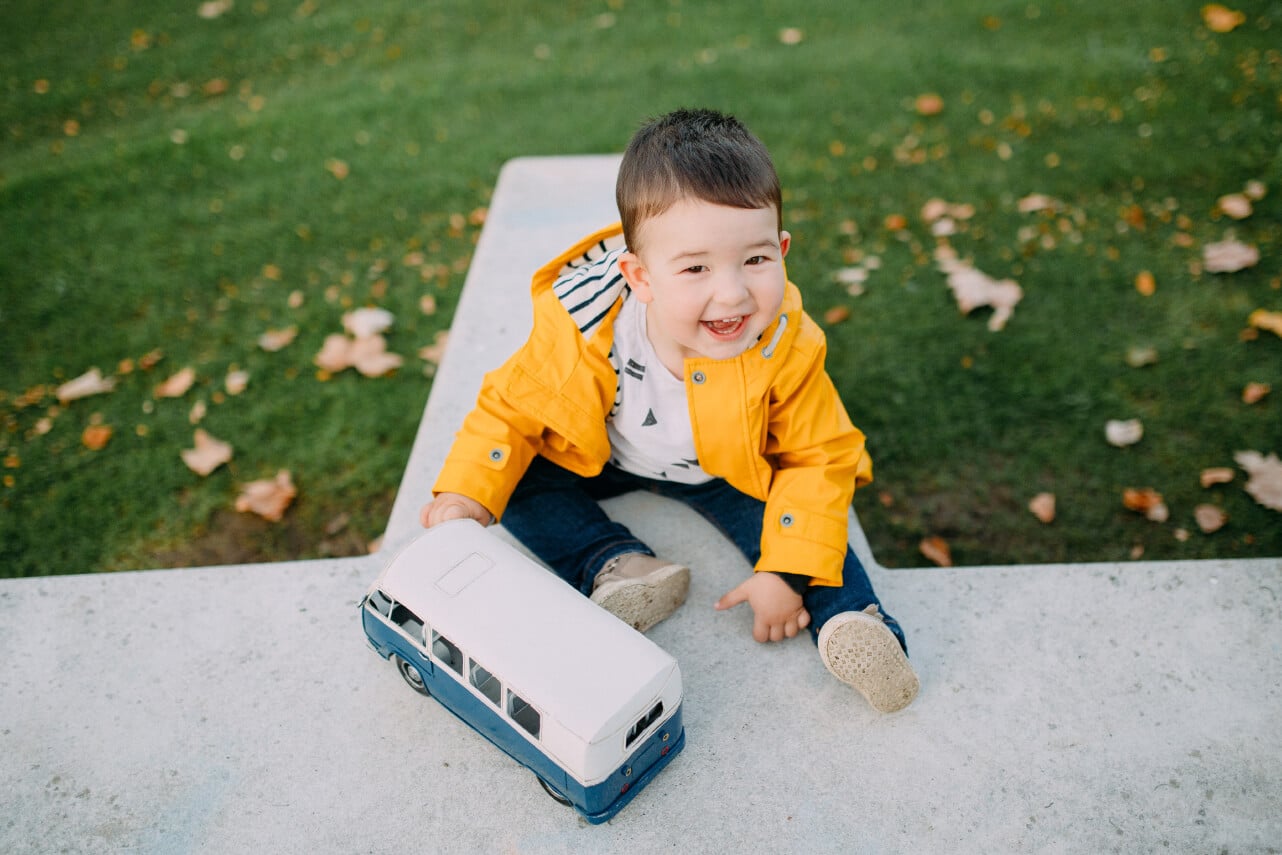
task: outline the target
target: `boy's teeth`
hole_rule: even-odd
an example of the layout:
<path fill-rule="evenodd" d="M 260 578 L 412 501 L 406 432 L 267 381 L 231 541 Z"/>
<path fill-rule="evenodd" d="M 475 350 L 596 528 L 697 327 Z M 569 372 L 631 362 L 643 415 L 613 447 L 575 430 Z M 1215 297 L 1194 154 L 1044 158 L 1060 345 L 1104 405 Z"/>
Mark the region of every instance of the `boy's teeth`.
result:
<path fill-rule="evenodd" d="M 707 325 L 718 331 L 723 331 L 733 329 L 742 321 L 742 316 L 737 317 L 707 322 Z"/>

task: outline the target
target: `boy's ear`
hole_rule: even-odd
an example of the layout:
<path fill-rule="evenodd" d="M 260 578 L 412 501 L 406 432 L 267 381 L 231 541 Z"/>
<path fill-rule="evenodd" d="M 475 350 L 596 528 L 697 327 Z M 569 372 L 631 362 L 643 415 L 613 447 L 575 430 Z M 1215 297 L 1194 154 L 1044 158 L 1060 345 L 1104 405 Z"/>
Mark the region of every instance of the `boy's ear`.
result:
<path fill-rule="evenodd" d="M 644 303 L 648 303 L 652 298 L 648 271 L 637 254 L 627 251 L 620 255 L 618 260 L 620 272 L 637 298 Z"/>
<path fill-rule="evenodd" d="M 781 231 L 779 240 L 780 242 L 781 257 L 786 257 L 787 254 L 790 247 L 791 239 L 790 233 L 786 231 Z"/>

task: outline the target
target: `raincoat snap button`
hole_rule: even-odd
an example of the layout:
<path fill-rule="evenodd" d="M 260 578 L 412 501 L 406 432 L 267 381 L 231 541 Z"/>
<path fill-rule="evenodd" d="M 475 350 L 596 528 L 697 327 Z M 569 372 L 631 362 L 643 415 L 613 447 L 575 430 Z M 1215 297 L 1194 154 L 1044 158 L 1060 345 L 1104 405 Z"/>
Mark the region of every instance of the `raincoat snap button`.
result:
<path fill-rule="evenodd" d="M 497 462 L 503 460 L 503 453 L 501 449 L 495 448 L 489 452 L 490 459 Z"/>
<path fill-rule="evenodd" d="M 794 517 L 790 513 L 786 513 L 782 515 L 780 521 L 781 525 L 785 527 L 789 527 L 793 525 L 794 521 Z"/>
<path fill-rule="evenodd" d="M 706 380 L 705 374 L 701 371 L 695 371 L 692 375 L 691 380 L 696 384 L 703 384 Z"/>

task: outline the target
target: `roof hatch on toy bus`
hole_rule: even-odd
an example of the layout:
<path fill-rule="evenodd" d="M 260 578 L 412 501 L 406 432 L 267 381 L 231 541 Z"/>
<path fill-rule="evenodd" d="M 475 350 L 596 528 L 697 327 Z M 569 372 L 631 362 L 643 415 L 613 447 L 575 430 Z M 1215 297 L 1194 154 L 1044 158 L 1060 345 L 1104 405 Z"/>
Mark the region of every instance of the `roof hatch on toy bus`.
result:
<path fill-rule="evenodd" d="M 397 555 L 380 576 L 375 586 L 422 618 L 434 632 L 446 637 L 488 670 L 503 677 L 528 702 L 588 746 L 629 728 L 638 705 L 663 697 L 670 710 L 681 702 L 680 668 L 669 654 L 543 568 L 528 573 L 529 558 L 469 519 L 446 522 L 426 532 Z"/>

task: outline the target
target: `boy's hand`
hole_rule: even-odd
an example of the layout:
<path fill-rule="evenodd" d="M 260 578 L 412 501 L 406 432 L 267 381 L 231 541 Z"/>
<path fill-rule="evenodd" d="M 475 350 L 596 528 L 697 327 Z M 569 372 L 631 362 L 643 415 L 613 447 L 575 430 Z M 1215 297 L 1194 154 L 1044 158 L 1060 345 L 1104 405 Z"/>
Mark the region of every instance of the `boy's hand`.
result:
<path fill-rule="evenodd" d="M 755 572 L 753 576 L 723 596 L 716 604 L 716 610 L 729 609 L 747 601 L 754 612 L 753 638 L 758 642 L 777 641 L 792 637 L 810 624 L 810 615 L 803 605 L 802 597 L 791 589 L 783 579 L 771 572 Z"/>
<path fill-rule="evenodd" d="M 434 500 L 424 505 L 420 512 L 420 522 L 426 529 L 448 520 L 468 518 L 474 519 L 482 525 L 489 525 L 494 519 L 493 515 L 477 501 L 461 494 L 444 492 L 436 496 Z"/>

